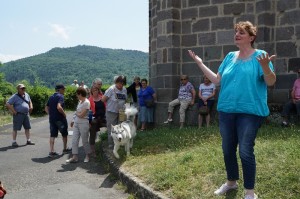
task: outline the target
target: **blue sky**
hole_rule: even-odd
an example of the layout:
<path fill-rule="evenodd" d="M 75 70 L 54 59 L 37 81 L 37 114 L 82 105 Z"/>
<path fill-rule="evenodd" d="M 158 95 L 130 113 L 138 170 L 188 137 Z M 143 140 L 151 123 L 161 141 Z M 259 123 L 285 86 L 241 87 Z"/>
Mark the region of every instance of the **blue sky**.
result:
<path fill-rule="evenodd" d="M 87 45 L 96 46 L 104 48 L 137 50 L 148 52 L 149 38 L 148 8 L 149 4 L 149 0 L 50 0 L 0 0 L 0 60 L 3 64 L 8 61 L 13 60 L 46 52 L 55 47 L 71 47 L 79 45 Z"/>

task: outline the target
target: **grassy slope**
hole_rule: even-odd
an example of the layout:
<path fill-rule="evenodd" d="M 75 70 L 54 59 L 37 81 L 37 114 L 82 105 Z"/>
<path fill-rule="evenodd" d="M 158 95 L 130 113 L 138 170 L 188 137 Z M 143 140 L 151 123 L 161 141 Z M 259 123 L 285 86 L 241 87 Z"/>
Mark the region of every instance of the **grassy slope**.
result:
<path fill-rule="evenodd" d="M 171 198 L 185 199 L 198 198 L 214 198 L 213 191 L 225 181 L 226 177 L 221 146 L 221 140 L 217 127 L 212 127 L 208 129 L 204 128 L 200 130 L 191 127 L 183 130 L 164 128 L 160 128 L 156 130 L 143 132 L 138 132 L 132 152 L 132 156 L 127 158 L 122 154 L 123 162 L 122 167 L 129 171 L 157 190 L 162 192 Z M 262 198 L 300 198 L 300 140 L 300 130 L 297 126 L 286 129 L 269 125 L 265 125 L 260 130 L 256 142 L 255 151 L 257 162 L 257 174 L 256 193 Z M 237 192 L 232 192 L 226 196 L 217 198 L 241 198 L 243 195 L 243 186 L 242 170 L 240 172 L 239 188 Z"/>

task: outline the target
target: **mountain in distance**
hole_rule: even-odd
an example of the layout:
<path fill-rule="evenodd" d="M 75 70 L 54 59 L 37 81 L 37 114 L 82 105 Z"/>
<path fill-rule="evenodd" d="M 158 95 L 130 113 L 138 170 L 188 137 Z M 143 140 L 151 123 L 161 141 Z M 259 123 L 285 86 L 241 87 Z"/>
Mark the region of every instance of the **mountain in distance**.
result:
<path fill-rule="evenodd" d="M 66 85 L 71 85 L 76 78 L 79 82 L 84 81 L 89 88 L 94 78 L 101 78 L 104 84 L 113 84 L 113 78 L 117 75 L 123 75 L 127 77 L 127 84 L 132 84 L 134 76 L 137 76 L 148 79 L 149 75 L 149 69 L 148 65 L 149 55 L 145 52 L 134 50 L 113 49 L 96 47 L 94 46 L 80 45 L 75 47 L 63 48 L 54 48 L 47 52 L 33 56 L 5 63 L 0 68 L 0 72 L 4 73 L 6 81 L 14 83 L 24 80 L 26 80 L 32 84 L 36 81 L 48 87 L 53 87 L 58 83 L 62 83 Z"/>

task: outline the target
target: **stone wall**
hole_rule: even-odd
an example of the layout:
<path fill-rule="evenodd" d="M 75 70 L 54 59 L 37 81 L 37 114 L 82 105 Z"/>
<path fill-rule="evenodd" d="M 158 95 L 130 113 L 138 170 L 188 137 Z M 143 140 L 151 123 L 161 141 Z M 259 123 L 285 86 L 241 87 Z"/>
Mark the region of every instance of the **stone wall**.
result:
<path fill-rule="evenodd" d="M 158 98 L 158 103 L 156 108 L 155 119 L 157 124 L 162 123 L 167 117 L 167 110 L 168 102 L 177 97 L 180 75 L 185 74 L 189 75 L 191 81 L 197 90 L 199 85 L 202 81 L 202 73 L 197 66 L 189 56 L 187 50 L 192 49 L 203 59 L 205 64 L 215 72 L 217 72 L 219 66 L 226 54 L 230 51 L 238 50 L 233 41 L 234 30 L 233 25 L 237 22 L 243 20 L 248 20 L 258 26 L 258 35 L 255 46 L 257 48 L 263 49 L 270 54 L 276 54 L 277 58 L 274 62 L 275 71 L 277 75 L 277 81 L 275 85 L 269 89 L 269 101 L 273 103 L 282 103 L 286 102 L 289 96 L 289 91 L 298 75 L 294 72 L 300 67 L 300 5 L 299 0 L 184 0 L 149 0 L 149 41 L 150 45 L 149 52 L 149 57 L 150 84 L 156 91 Z M 188 113 L 188 123 L 196 124 L 197 110 L 193 107 Z M 175 115 L 175 124 L 179 117 Z"/>

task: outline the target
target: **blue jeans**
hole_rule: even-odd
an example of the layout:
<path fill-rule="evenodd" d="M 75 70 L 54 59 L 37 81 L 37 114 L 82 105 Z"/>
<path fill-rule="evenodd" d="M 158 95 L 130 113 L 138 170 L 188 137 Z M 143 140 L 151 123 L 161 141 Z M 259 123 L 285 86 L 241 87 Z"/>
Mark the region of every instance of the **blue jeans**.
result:
<path fill-rule="evenodd" d="M 239 155 L 241 159 L 245 189 L 254 189 L 256 170 L 256 164 L 254 152 L 255 139 L 259 128 L 264 120 L 264 117 L 254 115 L 239 113 L 229 113 L 219 112 L 219 125 L 220 131 L 222 138 L 222 146 L 224 158 L 225 165 L 227 173 L 227 179 L 231 181 L 239 180 L 239 174 L 237 157 L 236 153 L 237 149 L 237 146 L 239 146 Z"/>

